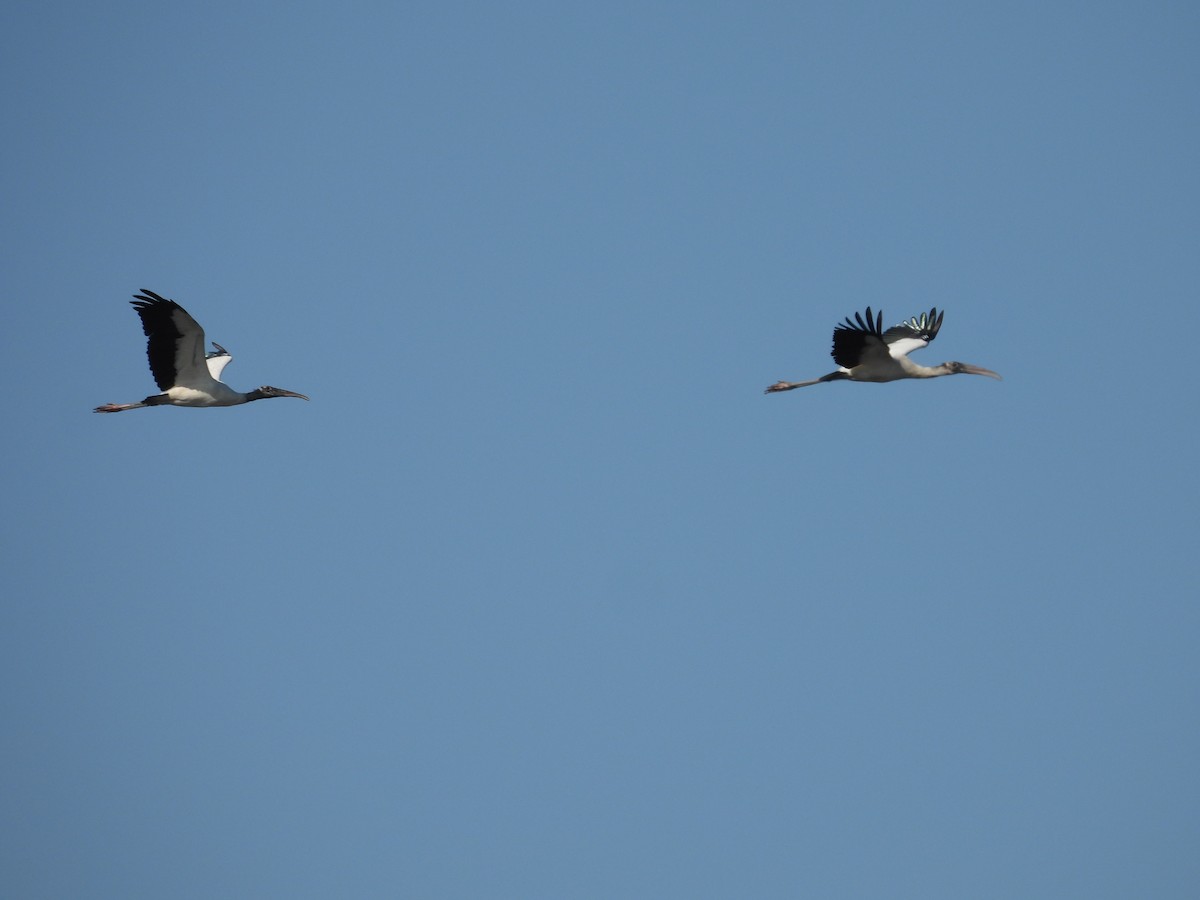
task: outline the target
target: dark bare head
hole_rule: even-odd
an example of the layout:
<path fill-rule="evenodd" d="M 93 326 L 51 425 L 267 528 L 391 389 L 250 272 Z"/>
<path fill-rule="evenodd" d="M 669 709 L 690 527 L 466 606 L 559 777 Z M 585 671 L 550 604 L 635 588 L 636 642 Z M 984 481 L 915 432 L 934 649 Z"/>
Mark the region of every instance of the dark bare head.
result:
<path fill-rule="evenodd" d="M 981 367 L 955 361 L 951 361 L 943 364 L 948 371 L 948 374 L 968 374 L 988 376 L 1002 381 L 1002 377 L 997 373 L 991 370 Z"/>
<path fill-rule="evenodd" d="M 262 386 L 246 394 L 247 402 L 261 399 L 283 397 L 289 397 L 310 400 L 307 396 L 301 394 L 270 386 Z"/>

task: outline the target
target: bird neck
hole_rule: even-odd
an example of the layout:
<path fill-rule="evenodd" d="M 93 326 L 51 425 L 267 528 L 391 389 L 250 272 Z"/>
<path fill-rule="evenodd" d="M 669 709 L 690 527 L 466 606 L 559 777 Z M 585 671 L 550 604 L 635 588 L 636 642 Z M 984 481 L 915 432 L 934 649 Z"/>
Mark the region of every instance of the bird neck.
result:
<path fill-rule="evenodd" d="M 909 377 L 916 378 L 931 378 L 951 374 L 951 370 L 948 362 L 937 366 L 924 366 L 916 363 L 907 357 L 903 357 L 902 365 Z"/>

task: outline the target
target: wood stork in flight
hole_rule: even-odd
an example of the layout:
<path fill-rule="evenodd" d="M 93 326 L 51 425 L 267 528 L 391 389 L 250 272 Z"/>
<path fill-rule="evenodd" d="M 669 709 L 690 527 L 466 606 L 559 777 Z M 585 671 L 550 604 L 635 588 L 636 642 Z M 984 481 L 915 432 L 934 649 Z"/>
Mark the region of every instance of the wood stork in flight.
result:
<path fill-rule="evenodd" d="M 269 386 L 263 386 L 246 393 L 235 391 L 218 379 L 232 358 L 224 348 L 214 342 L 215 352 L 205 354 L 205 337 L 203 329 L 181 306 L 146 289 L 131 302 L 141 319 L 144 333 L 147 337 L 147 355 L 151 371 L 161 393 L 149 396 L 140 402 L 127 404 L 107 404 L 94 408 L 96 413 L 110 413 L 143 407 L 166 405 L 194 407 L 233 406 L 264 398 L 291 397 L 309 400 L 305 395 Z"/>
<path fill-rule="evenodd" d="M 837 371 L 813 380 L 798 382 L 780 381 L 766 388 L 765 393 L 781 392 L 825 382 L 848 380 L 863 382 L 886 382 L 908 378 L 930 378 L 954 374 L 972 374 L 1001 379 L 1000 375 L 988 369 L 953 361 L 930 367 L 919 365 L 909 359 L 908 354 L 928 345 L 938 334 L 944 314 L 935 308 L 886 330 L 882 329 L 883 312 L 874 317 L 869 306 L 864 317 L 856 312 L 854 323 L 847 317 L 844 324 L 838 324 L 834 329 L 832 355 L 839 367 Z"/>

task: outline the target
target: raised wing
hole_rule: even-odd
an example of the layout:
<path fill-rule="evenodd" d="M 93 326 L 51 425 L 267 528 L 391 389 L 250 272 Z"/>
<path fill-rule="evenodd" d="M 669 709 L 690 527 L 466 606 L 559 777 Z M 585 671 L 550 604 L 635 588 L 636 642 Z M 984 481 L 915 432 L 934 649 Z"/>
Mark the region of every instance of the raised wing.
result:
<path fill-rule="evenodd" d="M 882 336 L 892 357 L 897 359 L 926 346 L 935 339 L 941 326 L 945 311 L 939 313 L 935 306 L 928 314 L 925 313 L 889 328 Z"/>
<path fill-rule="evenodd" d="M 164 391 L 173 386 L 195 384 L 199 375 L 206 381 L 209 377 L 204 354 L 205 336 L 202 328 L 180 305 L 144 289 L 131 303 L 141 319 L 144 333 L 147 338 L 147 357 L 152 374 L 159 388 Z"/>
<path fill-rule="evenodd" d="M 854 323 L 847 317 L 844 324 L 837 325 L 834 330 L 832 356 L 839 366 L 849 370 L 877 359 L 887 360 L 889 355 L 882 328 L 882 311 L 874 317 L 870 306 L 865 310 L 865 318 L 856 311 Z"/>
<path fill-rule="evenodd" d="M 220 377 L 223 370 L 233 359 L 226 349 L 214 341 L 213 346 L 215 350 L 206 354 L 206 362 L 209 373 L 214 380 L 220 381 Z"/>

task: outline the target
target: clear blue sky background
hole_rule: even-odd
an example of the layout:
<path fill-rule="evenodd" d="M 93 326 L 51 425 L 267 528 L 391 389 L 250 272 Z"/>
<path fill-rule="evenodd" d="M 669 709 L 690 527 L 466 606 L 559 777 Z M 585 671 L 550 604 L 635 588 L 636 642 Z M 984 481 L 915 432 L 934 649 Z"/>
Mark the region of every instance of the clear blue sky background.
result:
<path fill-rule="evenodd" d="M 622 898 L 627 897 L 1194 898 L 1200 891 L 1196 345 L 1200 236 L 1200 8 L 1190 3 L 437 3 L 9 4 L 0 16 L 3 116 L 4 445 L 0 657 L 0 895 L 16 898 Z M 145 287 L 181 301 L 236 358 L 225 378 L 240 390 L 271 383 L 313 397 L 214 411 L 155 409 L 97 417 L 90 408 L 154 392 L 130 295 Z M 833 323 L 870 303 L 892 323 L 935 305 L 948 310 L 941 334 L 919 361 L 965 360 L 1005 375 L 882 385 L 835 384 L 764 397 L 765 384 L 825 374 Z"/>

